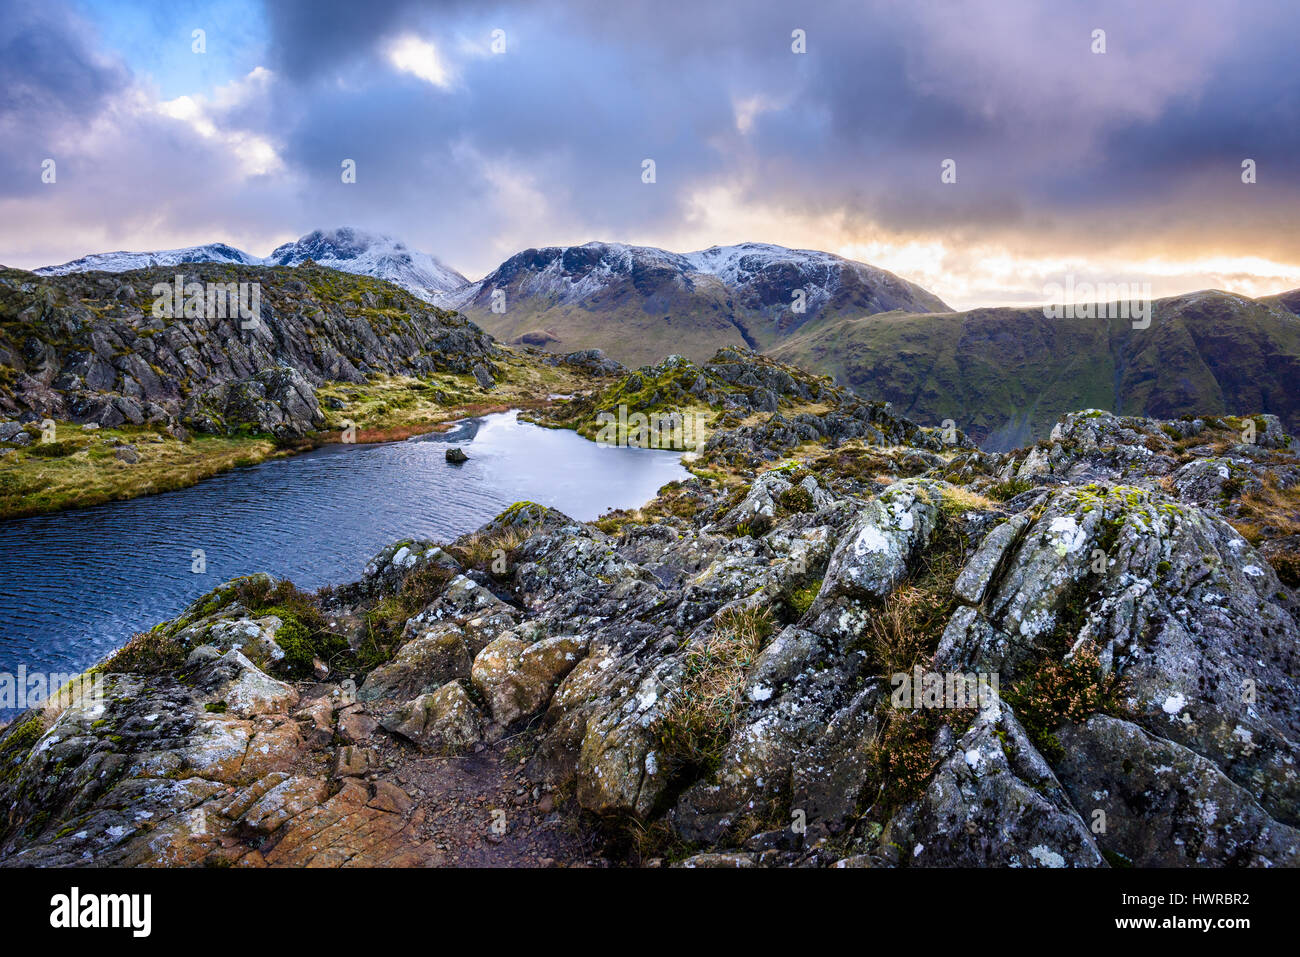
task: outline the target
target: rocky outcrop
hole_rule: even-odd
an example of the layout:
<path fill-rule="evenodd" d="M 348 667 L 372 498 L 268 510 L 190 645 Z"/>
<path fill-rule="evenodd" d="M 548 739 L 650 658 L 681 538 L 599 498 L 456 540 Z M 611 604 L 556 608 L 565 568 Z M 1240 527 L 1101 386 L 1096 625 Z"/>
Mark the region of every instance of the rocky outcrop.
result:
<path fill-rule="evenodd" d="M 101 699 L 22 716 L 0 738 L 0 860 L 4 863 L 439 863 L 455 850 L 424 837 L 448 801 L 426 769 L 468 789 L 503 752 L 522 779 L 509 799 L 551 821 L 556 797 L 608 860 L 643 862 L 675 853 L 690 866 L 1282 866 L 1300 864 L 1299 601 L 1270 550 L 1293 535 L 1297 457 L 1270 421 L 1244 429 L 1245 420 L 1155 421 L 1091 412 L 1066 416 L 1048 441 L 1011 455 L 980 453 L 815 382 L 738 352 L 702 371 L 677 361 L 659 377 L 642 369 L 581 404 L 589 413 L 615 396 L 665 394 L 672 382 L 718 389 L 720 421 L 738 401 L 761 419 L 712 431 L 692 479 L 668 487 L 643 509 L 586 523 L 526 502 L 451 544 L 406 540 L 379 553 L 358 582 L 311 598 L 263 578 L 225 585 L 107 662 Z M 786 429 L 816 400 L 808 438 L 789 444 Z M 770 389 L 783 412 L 754 412 L 755 389 Z M 327 679 L 303 673 L 303 662 L 325 666 Z"/>
<path fill-rule="evenodd" d="M 435 308 L 388 283 L 311 266 L 273 268 L 211 263 L 185 263 L 172 268 L 153 268 L 114 274 L 86 273 L 40 277 L 14 270 L 0 270 L 0 412 L 24 421 L 49 418 L 102 425 L 165 423 L 200 432 L 222 433 L 249 430 L 285 438 L 319 429 L 324 421 L 315 392 L 325 381 L 361 382 L 374 373 L 421 375 L 440 370 L 474 374 L 486 389 L 493 385 L 491 339 L 468 321 Z M 233 283 L 257 288 L 259 297 L 245 296 L 248 318 L 223 299 L 220 310 L 207 304 L 207 290 Z M 171 288 L 176 283 L 206 291 L 203 299 L 173 318 Z M 155 315 L 155 285 L 166 285 L 167 315 Z"/>

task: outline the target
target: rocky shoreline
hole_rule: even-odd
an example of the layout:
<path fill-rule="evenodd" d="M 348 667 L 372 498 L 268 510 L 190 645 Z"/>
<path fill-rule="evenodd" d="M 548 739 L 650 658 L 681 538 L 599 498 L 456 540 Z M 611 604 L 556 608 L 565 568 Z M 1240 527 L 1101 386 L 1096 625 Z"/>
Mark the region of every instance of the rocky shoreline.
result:
<path fill-rule="evenodd" d="M 46 276 L 0 269 L 0 518 L 14 518 L 182 488 L 220 472 L 328 444 L 401 440 L 464 417 L 511 409 L 545 408 L 554 392 L 570 393 L 597 385 L 622 367 L 594 353 L 555 356 L 501 347 L 468 320 L 428 305 L 389 283 L 312 266 L 282 268 L 192 263 L 172 268 Z M 157 285 L 204 290 L 232 283 L 259 288 L 256 321 L 223 310 L 211 316 L 207 308 L 155 317 L 151 290 Z"/>
<path fill-rule="evenodd" d="M 1300 459 L 1273 417 L 1151 420 L 1087 411 L 1063 417 L 1048 441 L 1007 454 L 982 453 L 958 435 L 920 427 L 817 378 L 742 350 L 723 350 L 708 364 L 671 360 L 535 416 L 567 428 L 632 397 L 643 410 L 705 405 L 715 415 L 707 444 L 689 459 L 694 478 L 667 486 L 644 508 L 585 523 L 525 502 L 456 542 L 398 541 L 372 559 L 357 582 L 310 596 L 264 575 L 227 583 L 96 667 L 103 695 L 26 713 L 0 733 L 0 865 L 508 865 L 869 866 L 1295 866 L 1300 860 L 1297 549 Z M 992 698 L 896 708 L 897 674 L 996 676 Z"/>

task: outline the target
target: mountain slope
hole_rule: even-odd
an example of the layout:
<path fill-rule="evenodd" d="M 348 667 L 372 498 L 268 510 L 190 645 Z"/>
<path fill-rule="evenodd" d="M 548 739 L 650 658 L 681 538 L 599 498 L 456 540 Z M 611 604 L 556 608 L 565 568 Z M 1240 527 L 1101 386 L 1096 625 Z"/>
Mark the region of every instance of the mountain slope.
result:
<path fill-rule="evenodd" d="M 416 376 L 443 370 L 467 374 L 498 351 L 489 338 L 465 319 L 442 311 L 385 282 L 311 266 L 294 269 L 191 262 L 182 270 L 184 283 L 257 283 L 260 289 L 260 316 L 248 326 L 237 315 L 158 317 L 153 314 L 153 285 L 174 281 L 174 266 L 115 274 L 89 273 L 39 279 L 18 270 L 0 270 L 0 414 L 101 425 L 153 423 L 207 433 L 230 433 L 241 429 L 287 437 L 319 429 L 324 420 L 315 392 L 326 381 L 362 383 L 375 374 Z"/>
<path fill-rule="evenodd" d="M 316 230 L 293 242 L 280 245 L 268 257 L 260 258 L 223 243 L 148 252 L 118 252 L 91 254 L 58 266 L 46 266 L 33 271 L 38 275 L 54 276 L 91 271 L 116 272 L 202 262 L 260 266 L 296 266 L 310 260 L 323 267 L 389 281 L 428 302 L 437 294 L 468 285 L 468 279 L 429 254 L 414 251 L 395 238 L 347 227 L 330 230 Z"/>
<path fill-rule="evenodd" d="M 988 308 L 964 312 L 912 315 L 893 313 L 816 323 L 770 351 L 779 359 L 832 375 L 861 394 L 886 398 L 905 414 L 929 425 L 950 419 L 988 448 L 1005 450 L 1045 436 L 1061 413 L 1088 406 L 1126 414 L 1166 417 L 1244 410 L 1276 414 L 1292 429 L 1300 423 L 1300 317 L 1268 301 L 1257 301 L 1214 290 L 1157 300 L 1151 328 L 1136 331 L 1126 319 L 1045 319 L 1041 309 Z"/>
<path fill-rule="evenodd" d="M 403 243 L 390 237 L 366 232 L 348 226 L 328 231 L 316 230 L 293 242 L 277 247 L 262 263 L 266 265 L 295 266 L 309 259 L 319 266 L 390 281 L 429 302 L 433 293 L 446 292 L 467 285 L 468 279 L 429 254 L 413 251 Z"/>
<path fill-rule="evenodd" d="M 597 347 L 628 365 L 649 364 L 672 352 L 703 361 L 721 346 L 744 345 L 761 350 L 777 343 L 813 320 L 900 309 L 916 313 L 949 308 L 934 295 L 885 271 L 823 252 L 751 243 L 678 255 L 658 248 L 593 242 L 580 246 L 530 249 L 514 255 L 482 280 L 435 299 L 440 306 L 461 311 L 499 339 L 564 351 Z M 795 312 L 795 291 L 802 291 L 804 310 Z"/>
<path fill-rule="evenodd" d="M 32 271 L 37 275 L 56 276 L 89 271 L 119 272 L 132 270 L 201 262 L 226 263 L 241 265 L 259 265 L 262 260 L 243 251 L 223 243 L 214 243 L 206 245 L 147 252 L 133 252 L 125 251 L 91 254 L 60 265 L 42 267 Z"/>

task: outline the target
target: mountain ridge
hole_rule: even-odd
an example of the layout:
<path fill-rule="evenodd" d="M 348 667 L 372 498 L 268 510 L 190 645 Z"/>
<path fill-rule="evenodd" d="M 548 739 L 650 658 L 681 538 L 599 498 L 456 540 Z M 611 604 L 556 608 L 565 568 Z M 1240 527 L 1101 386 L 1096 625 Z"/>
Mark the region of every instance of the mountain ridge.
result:
<path fill-rule="evenodd" d="M 434 294 L 468 284 L 468 279 L 430 254 L 415 251 L 391 236 L 344 226 L 328 230 L 315 229 L 294 241 L 277 246 L 268 256 L 258 257 L 225 243 L 213 243 L 167 250 L 135 252 L 123 251 L 90 254 L 62 264 L 40 267 L 31 271 L 40 276 L 59 276 L 91 271 L 121 272 L 157 267 L 209 262 L 253 266 L 297 266 L 309 260 L 323 267 L 389 281 L 430 303 Z"/>
<path fill-rule="evenodd" d="M 652 364 L 672 352 L 701 362 L 719 348 L 744 346 L 829 375 L 865 396 L 881 396 L 916 418 L 932 424 L 951 419 L 988 448 L 1009 449 L 1043 437 L 1059 415 L 1084 406 L 1156 416 L 1215 413 L 1244 408 L 1280 415 L 1290 429 L 1300 428 L 1300 402 L 1287 393 L 1300 374 L 1300 289 L 1254 299 L 1219 290 L 1202 290 L 1159 299 L 1153 330 L 1133 330 L 1127 321 L 1083 318 L 1047 319 L 1039 307 L 979 307 L 958 312 L 924 289 L 884 270 L 826 252 L 751 242 L 681 253 L 650 246 L 600 241 L 522 249 L 476 282 L 393 239 L 344 227 L 314 231 L 260 259 L 221 243 L 156 252 L 99 254 L 36 271 L 38 275 L 63 275 L 96 267 L 119 270 L 206 260 L 233 264 L 296 265 L 304 262 L 393 282 L 425 302 L 460 313 L 500 341 L 561 353 L 597 349 L 632 367 Z"/>
<path fill-rule="evenodd" d="M 649 364 L 663 357 L 661 340 L 672 338 L 672 351 L 702 361 L 720 346 L 739 345 L 765 350 L 809 322 L 828 315 L 902 309 L 925 312 L 950 308 L 937 296 L 885 270 L 830 253 L 751 242 L 678 254 L 656 247 L 595 241 L 575 246 L 533 247 L 514 254 L 481 280 L 435 298 L 440 306 L 461 311 L 490 333 L 506 341 L 561 350 L 599 348 L 629 365 Z"/>
<path fill-rule="evenodd" d="M 1290 294 L 1256 300 L 1223 291 L 1205 290 L 1156 300 L 1150 329 L 1134 329 L 1129 319 L 1045 318 L 1041 308 L 987 307 L 960 312 L 925 314 L 882 314 L 814 324 L 769 351 L 775 358 L 833 375 L 840 384 L 888 400 L 906 414 L 928 425 L 951 419 L 985 447 L 1004 451 L 1045 436 L 1059 415 L 1070 409 L 1093 408 L 1162 418 L 1219 414 L 1241 407 L 1278 415 L 1292 430 L 1300 423 L 1300 400 L 1292 385 L 1300 379 L 1300 317 L 1278 304 Z"/>

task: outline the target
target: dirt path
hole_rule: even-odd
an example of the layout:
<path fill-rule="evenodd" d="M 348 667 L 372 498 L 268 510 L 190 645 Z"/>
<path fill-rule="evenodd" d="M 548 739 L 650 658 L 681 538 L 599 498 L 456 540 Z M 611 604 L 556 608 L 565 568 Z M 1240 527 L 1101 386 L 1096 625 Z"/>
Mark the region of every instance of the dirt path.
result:
<path fill-rule="evenodd" d="M 384 776 L 404 790 L 425 814 L 419 836 L 438 850 L 443 865 L 469 867 L 600 866 L 598 837 L 583 826 L 572 801 L 557 801 L 555 795 L 523 774 L 523 763 L 501 742 L 479 752 L 457 757 L 412 757 Z"/>

